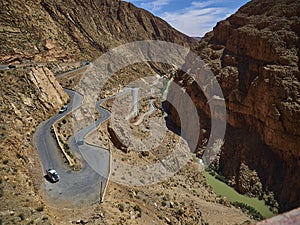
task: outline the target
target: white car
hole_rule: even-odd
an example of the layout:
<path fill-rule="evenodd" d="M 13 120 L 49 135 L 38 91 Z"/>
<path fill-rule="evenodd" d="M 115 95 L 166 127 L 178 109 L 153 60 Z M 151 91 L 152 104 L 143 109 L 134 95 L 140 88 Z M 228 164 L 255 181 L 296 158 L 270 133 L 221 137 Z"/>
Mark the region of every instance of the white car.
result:
<path fill-rule="evenodd" d="M 60 178 L 57 172 L 53 169 L 47 169 L 46 172 L 49 179 L 50 177 L 51 181 L 56 182 L 58 182 Z"/>
<path fill-rule="evenodd" d="M 65 106 L 62 106 L 59 112 L 59 113 L 63 113 L 64 112 L 68 109 L 67 105 L 63 105 Z"/>

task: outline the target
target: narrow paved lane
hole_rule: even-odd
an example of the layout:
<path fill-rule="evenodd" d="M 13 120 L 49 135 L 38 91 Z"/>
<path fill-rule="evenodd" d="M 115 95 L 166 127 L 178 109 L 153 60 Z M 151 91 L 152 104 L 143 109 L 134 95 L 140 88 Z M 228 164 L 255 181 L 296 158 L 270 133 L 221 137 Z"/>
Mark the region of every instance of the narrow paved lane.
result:
<path fill-rule="evenodd" d="M 120 96 L 133 89 L 128 88 L 119 94 L 97 101 L 95 106 L 101 116 L 98 120 L 74 134 L 69 140 L 68 143 L 72 151 L 74 151 L 75 155 L 79 155 L 80 160 L 82 163 L 82 168 L 78 171 L 74 171 L 65 163 L 65 159 L 50 131 L 53 124 L 58 120 L 77 109 L 81 106 L 84 96 L 72 90 L 64 89 L 66 93 L 70 96 L 71 101 L 68 105 L 68 109 L 63 113 L 57 114 L 45 121 L 38 127 L 34 136 L 35 143 L 38 150 L 44 173 L 46 169 L 51 168 L 55 169 L 60 176 L 60 181 L 56 183 L 52 183 L 45 179 L 45 184 L 46 195 L 54 204 L 58 204 L 65 207 L 76 205 L 84 203 L 90 204 L 100 200 L 100 196 L 102 195 L 107 182 L 110 170 L 110 158 L 109 151 L 103 148 L 92 146 L 84 142 L 84 138 L 90 133 L 96 130 L 98 126 L 109 118 L 111 114 L 109 111 L 99 106 L 106 100 Z M 59 77 L 63 76 L 87 66 L 86 64 L 82 67 L 59 75 Z M 79 145 L 78 140 L 83 140 Z"/>
<path fill-rule="evenodd" d="M 45 179 L 45 184 L 46 195 L 53 203 L 61 205 L 65 207 L 76 205 L 80 203 L 86 203 L 90 204 L 100 199 L 100 193 L 104 190 L 109 172 L 109 151 L 105 149 L 92 146 L 85 143 L 82 145 L 78 146 L 75 140 L 82 139 L 110 116 L 110 112 L 98 106 L 97 108 L 101 114 L 101 118 L 93 124 L 83 129 L 70 138 L 68 142 L 72 151 L 81 155 L 82 167 L 81 171 L 74 171 L 65 163 L 65 159 L 50 131 L 53 124 L 58 120 L 80 107 L 82 103 L 83 96 L 72 90 L 64 89 L 66 93 L 70 96 L 71 101 L 68 105 L 68 109 L 63 113 L 54 115 L 54 116 L 40 124 L 35 133 L 34 138 L 41 162 L 44 175 L 46 169 L 51 168 L 55 169 L 59 173 L 61 180 L 56 183 L 52 183 Z M 89 62 L 81 67 L 56 76 L 56 78 L 64 76 L 82 69 L 88 66 Z M 84 160 L 84 156 L 89 157 L 93 157 L 93 166 L 98 168 L 93 168 Z M 2 69 L 6 69 L 5 65 Z"/>
<path fill-rule="evenodd" d="M 34 137 L 44 172 L 48 168 L 54 168 L 59 174 L 61 178 L 59 182 L 55 183 L 51 183 L 45 179 L 45 186 L 47 194 L 50 200 L 56 204 L 62 204 L 66 207 L 79 204 L 80 203 L 91 203 L 100 199 L 100 187 L 103 189 L 107 181 L 106 179 L 109 169 L 109 152 L 104 149 L 94 148 L 96 157 L 95 160 L 98 160 L 105 169 L 103 172 L 106 176 L 101 176 L 92 168 L 87 164 L 83 162 L 83 168 L 79 171 L 73 171 L 64 162 L 64 158 L 61 152 L 57 146 L 56 142 L 50 132 L 51 126 L 58 120 L 67 114 L 80 107 L 83 98 L 84 97 L 73 91 L 65 89 L 65 91 L 71 96 L 71 101 L 68 106 L 68 110 L 61 114 L 57 114 L 41 124 L 37 130 Z M 73 137 L 70 141 L 72 144 L 71 146 L 73 151 L 80 152 L 77 145 L 76 145 Z M 90 152 L 90 147 L 86 149 Z M 73 95 L 77 95 L 76 99 Z M 77 102 L 73 102 L 75 98 Z"/>

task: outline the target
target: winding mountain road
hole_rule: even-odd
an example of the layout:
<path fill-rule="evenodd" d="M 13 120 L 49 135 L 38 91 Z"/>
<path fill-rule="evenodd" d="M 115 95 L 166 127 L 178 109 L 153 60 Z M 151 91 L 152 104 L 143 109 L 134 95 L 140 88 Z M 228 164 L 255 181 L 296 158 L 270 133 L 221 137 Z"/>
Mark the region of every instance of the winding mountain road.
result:
<path fill-rule="evenodd" d="M 104 109 L 99 105 L 108 100 L 123 95 L 132 90 L 134 98 L 133 102 L 137 105 L 138 92 L 138 88 L 125 88 L 123 91 L 115 95 L 96 102 L 95 106 L 101 116 L 98 120 L 82 129 L 69 138 L 68 143 L 74 155 L 78 156 L 82 164 L 82 168 L 78 171 L 74 171 L 65 163 L 65 159 L 50 131 L 53 124 L 61 118 L 79 108 L 82 104 L 84 96 L 74 91 L 67 89 L 63 90 L 70 96 L 71 100 L 66 111 L 55 115 L 49 119 L 40 124 L 35 133 L 34 138 L 44 172 L 48 168 L 54 168 L 60 176 L 60 181 L 56 183 L 52 183 L 45 179 L 45 184 L 46 197 L 55 204 L 63 205 L 65 207 L 83 204 L 90 204 L 102 199 L 105 187 L 108 181 L 110 170 L 110 154 L 108 150 L 103 148 L 98 147 L 87 144 L 84 139 L 88 134 L 96 130 L 98 126 L 109 118 L 111 114 L 108 110 Z M 81 68 L 74 70 L 59 75 L 59 77 L 66 75 L 76 71 Z M 87 67 L 85 65 L 81 67 Z"/>
<path fill-rule="evenodd" d="M 65 207 L 85 203 L 89 204 L 95 202 L 100 199 L 106 185 L 110 167 L 109 151 L 99 147 L 92 146 L 84 142 L 79 145 L 77 144 L 76 140 L 84 140 L 84 137 L 97 128 L 102 123 L 110 117 L 110 112 L 100 106 L 101 103 L 115 96 L 100 100 L 96 103 L 96 107 L 101 115 L 100 119 L 76 133 L 69 139 L 68 143 L 71 149 L 76 155 L 80 155 L 81 160 L 83 163 L 81 170 L 77 171 L 73 171 L 69 166 L 64 163 L 64 158 L 60 150 L 57 145 L 56 141 L 51 134 L 51 126 L 58 120 L 80 107 L 82 103 L 83 96 L 73 90 L 64 89 L 66 93 L 70 95 L 71 101 L 68 105 L 68 109 L 64 113 L 58 114 L 43 122 L 37 129 L 34 136 L 35 143 L 37 148 L 44 172 L 47 168 L 53 168 L 59 173 L 61 180 L 56 183 L 51 183 L 45 179 L 45 183 L 46 197 L 56 204 L 64 205 Z M 89 164 L 83 159 L 88 159 Z"/>

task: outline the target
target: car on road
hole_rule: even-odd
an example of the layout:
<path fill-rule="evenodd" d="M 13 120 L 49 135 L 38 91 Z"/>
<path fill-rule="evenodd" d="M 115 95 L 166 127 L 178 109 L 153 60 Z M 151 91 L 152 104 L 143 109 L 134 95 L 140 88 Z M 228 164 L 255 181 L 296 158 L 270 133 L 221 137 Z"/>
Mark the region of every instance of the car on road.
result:
<path fill-rule="evenodd" d="M 59 112 L 60 113 L 62 113 L 66 111 L 68 107 L 66 106 L 68 105 L 63 105 L 65 106 L 62 106 Z"/>
<path fill-rule="evenodd" d="M 16 66 L 14 65 L 9 65 L 8 68 L 16 68 Z"/>
<path fill-rule="evenodd" d="M 77 141 L 77 145 L 83 145 L 84 143 L 85 142 L 81 139 Z"/>
<path fill-rule="evenodd" d="M 46 173 L 49 179 L 53 182 L 58 182 L 60 178 L 57 172 L 53 169 L 48 169 L 47 168 Z"/>

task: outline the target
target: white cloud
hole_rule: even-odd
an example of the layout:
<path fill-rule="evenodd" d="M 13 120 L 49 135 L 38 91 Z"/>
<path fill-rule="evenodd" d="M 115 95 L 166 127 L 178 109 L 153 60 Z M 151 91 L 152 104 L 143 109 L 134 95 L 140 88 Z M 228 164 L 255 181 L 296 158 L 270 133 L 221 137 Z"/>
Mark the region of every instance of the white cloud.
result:
<path fill-rule="evenodd" d="M 207 1 L 195 2 L 191 2 L 191 6 L 189 8 L 195 7 L 198 8 L 204 8 L 210 6 L 218 1 L 213 0 L 209 0 Z"/>
<path fill-rule="evenodd" d="M 204 2 L 192 2 L 190 6 L 182 10 L 177 11 L 173 12 L 165 12 L 160 16 L 178 30 L 190 36 L 204 36 L 205 33 L 211 30 L 215 26 L 217 22 L 227 17 L 227 15 L 232 14 L 235 10 L 222 7 L 212 7 L 212 5 L 216 5 L 217 1 L 208 0 Z"/>
<path fill-rule="evenodd" d="M 171 0 L 129 0 L 129 1 L 137 4 L 141 7 L 147 9 L 156 15 L 164 19 L 175 28 L 180 31 L 190 36 L 204 36 L 204 34 L 213 29 L 217 22 L 226 18 L 237 10 L 236 8 L 225 7 L 233 4 L 234 0 L 185 0 L 187 6 L 189 3 L 189 6 L 185 8 L 179 8 L 175 5 L 180 1 L 184 0 L 177 0 L 178 2 Z M 244 0 L 242 0 L 242 2 L 247 2 Z"/>
<path fill-rule="evenodd" d="M 155 1 L 147 2 L 142 2 L 141 5 L 142 7 L 150 9 L 150 11 L 157 11 L 159 10 L 170 3 L 172 1 L 170 0 L 153 0 Z"/>

